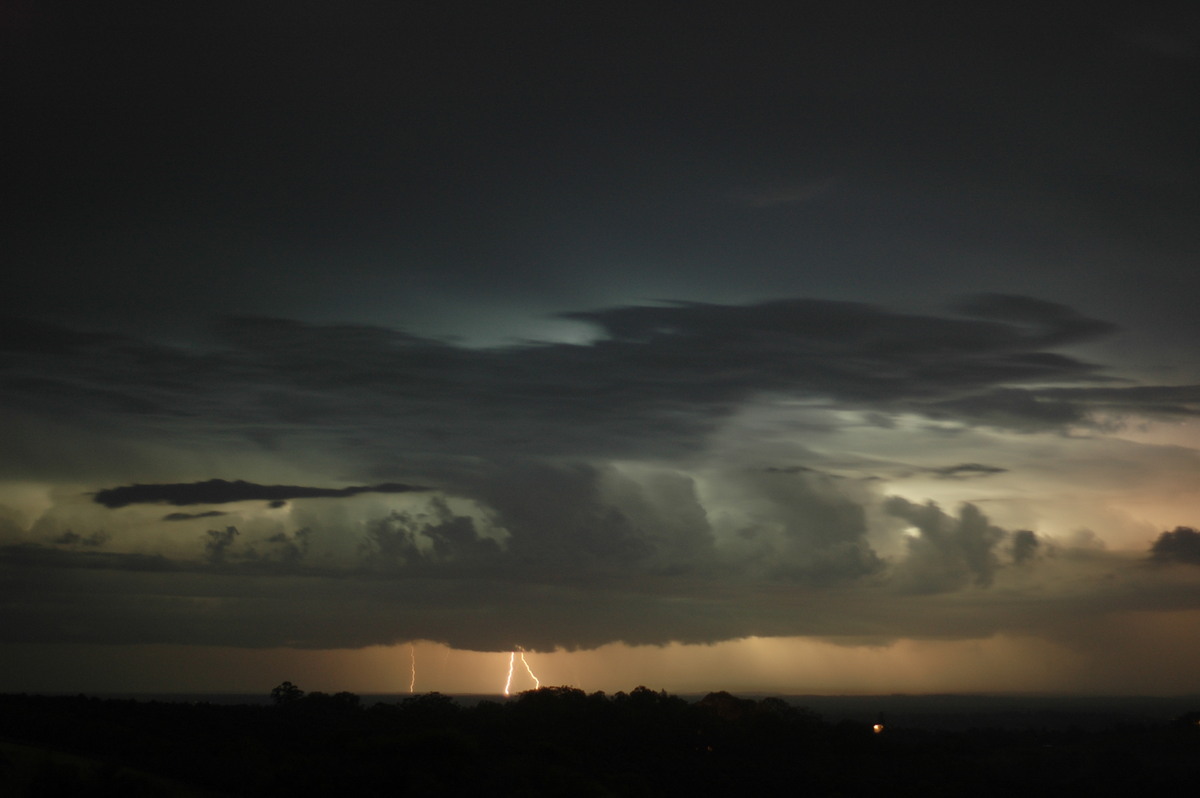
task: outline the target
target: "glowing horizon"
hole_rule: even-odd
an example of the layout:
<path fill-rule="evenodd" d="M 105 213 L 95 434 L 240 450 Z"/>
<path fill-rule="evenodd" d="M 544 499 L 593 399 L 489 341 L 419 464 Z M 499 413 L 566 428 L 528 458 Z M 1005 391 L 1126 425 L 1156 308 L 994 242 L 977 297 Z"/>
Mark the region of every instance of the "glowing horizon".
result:
<path fill-rule="evenodd" d="M 1200 654 L 1200 612 L 1191 611 L 1146 628 L 1144 618 L 1130 617 L 1120 626 L 1130 642 L 1122 652 L 1108 652 L 1106 668 L 1065 644 L 1030 638 L 999 636 L 974 641 L 899 640 L 885 645 L 842 645 L 814 640 L 754 638 L 704 645 L 629 646 L 614 643 L 591 651 L 528 652 L 528 683 L 510 686 L 509 695 L 544 686 L 574 687 L 585 692 L 625 693 L 639 686 L 681 694 L 700 694 L 724 690 L 736 694 L 815 695 L 935 694 L 948 693 L 1119 695 L 1180 695 L 1195 692 L 1188 656 Z M 188 646 L 87 646 L 87 660 L 71 660 L 86 647 L 63 645 L 46 647 L 16 646 L 0 668 L 0 678 L 20 692 L 265 693 L 287 679 L 308 692 L 352 692 L 362 694 L 412 694 L 409 667 L 414 656 L 427 664 L 416 692 L 506 696 L 495 680 L 515 662 L 518 652 L 461 651 L 429 640 L 354 650 L 236 649 Z M 1126 686 L 1142 665 L 1138 645 L 1156 645 L 1164 638 L 1191 634 L 1191 642 L 1177 663 L 1153 682 L 1141 682 L 1132 691 Z M 57 652 L 58 667 L 32 674 L 22 669 L 24 661 L 40 661 L 48 651 Z M 151 671 L 113 679 L 129 656 L 151 664 Z M 222 662 L 242 673 L 233 680 L 210 669 Z"/>

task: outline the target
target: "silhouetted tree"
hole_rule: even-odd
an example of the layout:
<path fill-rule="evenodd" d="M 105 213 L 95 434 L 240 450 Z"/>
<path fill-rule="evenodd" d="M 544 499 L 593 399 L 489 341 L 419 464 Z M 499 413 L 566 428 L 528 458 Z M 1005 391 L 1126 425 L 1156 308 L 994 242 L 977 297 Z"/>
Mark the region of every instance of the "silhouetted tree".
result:
<path fill-rule="evenodd" d="M 273 703 L 277 705 L 284 705 L 293 703 L 304 697 L 304 691 L 290 681 L 285 681 L 272 689 L 271 696 Z"/>

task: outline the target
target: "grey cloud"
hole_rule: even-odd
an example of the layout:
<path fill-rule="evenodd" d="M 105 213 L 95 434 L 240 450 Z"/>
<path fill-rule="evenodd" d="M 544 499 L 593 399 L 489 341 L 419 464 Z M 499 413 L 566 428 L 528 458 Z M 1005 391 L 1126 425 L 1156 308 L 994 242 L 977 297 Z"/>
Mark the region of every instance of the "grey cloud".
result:
<path fill-rule="evenodd" d="M 352 571 L 348 564 L 334 565 L 330 563 L 315 566 L 305 561 L 310 547 L 311 529 L 301 528 L 290 535 L 282 531 L 256 541 L 248 541 L 235 547 L 238 538 L 246 538 L 236 526 L 229 526 L 222 530 L 209 529 L 204 536 L 204 563 L 179 563 L 180 569 L 209 568 L 225 574 L 242 574 L 246 576 L 285 575 L 290 574 L 311 576 L 339 571 L 345 573 Z"/>
<path fill-rule="evenodd" d="M 509 651 L 516 642 L 532 650 L 550 650 L 556 646 L 593 647 L 615 640 L 659 644 L 672 640 L 707 641 L 738 636 L 754 623 L 752 615 L 727 596 L 695 595 L 686 588 L 666 594 L 629 585 L 618 591 L 599 591 L 565 581 L 558 584 L 526 584 L 515 580 L 369 577 L 279 575 L 259 580 L 212 570 L 163 573 L 31 567 L 27 562 L 21 571 L 20 593 L 12 593 L 12 570 L 0 564 L 5 586 L 0 588 L 0 635 L 7 641 L 56 641 L 120 643 L 178 643 L 245 646 L 358 647 L 416 639 L 442 640 L 462 648 Z M 19 598 L 32 592 L 42 597 L 34 606 L 21 608 Z"/>
<path fill-rule="evenodd" d="M 690 576 L 593 582 L 568 578 L 531 582 L 469 574 L 460 576 L 367 574 L 250 570 L 244 565 L 134 568 L 132 561 L 98 568 L 99 556 L 90 553 L 91 567 L 66 566 L 81 556 L 50 550 L 17 554 L 0 549 L 0 638 L 8 642 L 178 643 L 239 646 L 358 647 L 418 639 L 440 640 L 465 649 L 505 651 L 517 643 L 532 650 L 599 646 L 620 639 L 632 644 L 715 641 L 753 635 L 813 635 L 835 640 L 873 638 L 881 642 L 901 637 L 978 638 L 1004 631 L 1055 635 L 1073 629 L 1084 619 L 1133 610 L 1196 609 L 1200 604 L 1194 588 L 1154 579 L 1150 570 L 1106 562 L 1116 577 L 1089 582 L 1085 591 L 1040 593 L 1035 596 L 1007 591 L 899 594 L 873 583 L 813 589 L 784 583 L 696 580 Z M 29 595 L 39 595 L 36 604 L 23 600 Z"/>
<path fill-rule="evenodd" d="M 961 479 L 990 476 L 1002 473 L 1006 473 L 1008 469 L 1000 467 L 977 463 L 961 463 L 954 465 L 932 469 L 933 474 L 942 479 Z"/>
<path fill-rule="evenodd" d="M 653 451 L 684 452 L 741 404 L 765 393 L 830 398 L 870 412 L 915 412 L 942 418 L 979 419 L 1013 426 L 1071 424 L 1087 419 L 1068 395 L 1057 399 L 1058 413 L 1044 412 L 1052 397 L 1019 402 L 1020 394 L 995 394 L 999 385 L 1098 379 L 1098 367 L 1044 348 L 1103 334 L 1109 327 L 1047 303 L 993 298 L 973 309 L 1003 320 L 916 316 L 852 302 L 793 299 L 742 306 L 687 304 L 613 308 L 565 315 L 598 326 L 608 337 L 590 344 L 536 343 L 501 349 L 467 349 L 366 325 L 308 325 L 280 319 L 228 318 L 222 323 L 218 347 L 203 350 L 160 347 L 148 343 L 102 340 L 82 352 L 69 347 L 54 355 L 19 360 L 0 371 L 6 400 L 35 408 L 48 394 L 56 397 L 42 412 L 61 412 L 100 391 L 114 397 L 97 407 L 134 423 L 162 415 L 179 432 L 218 428 L 258 441 L 298 435 L 335 437 L 341 445 L 381 443 L 415 454 L 436 451 L 451 455 L 498 451 L 529 454 L 626 455 Z"/>
<path fill-rule="evenodd" d="M 1089 421 L 1088 408 L 1081 403 L 1057 399 L 1043 391 L 1014 388 L 1001 388 L 957 398 L 937 401 L 926 404 L 922 408 L 926 414 L 935 419 L 958 420 L 973 424 L 1030 432 L 1057 430 L 1076 425 L 1086 425 Z"/>
<path fill-rule="evenodd" d="M 969 504 L 954 517 L 935 507 L 890 498 L 885 508 L 922 530 L 903 559 L 889 564 L 876 557 L 865 541 L 866 487 L 810 474 L 738 469 L 705 490 L 724 490 L 706 512 L 690 479 L 670 473 L 628 476 L 607 468 L 560 468 L 557 473 L 544 466 L 518 469 L 495 489 L 512 500 L 494 508 L 481 498 L 469 517 L 441 498 L 369 522 L 359 558 L 338 563 L 313 554 L 311 528 L 257 538 L 231 527 L 206 533 L 203 555 L 189 561 L 86 549 L 29 545 L 0 548 L 0 638 L 7 641 L 182 642 L 219 645 L 355 647 L 422 638 L 480 650 L 510 650 L 514 643 L 540 650 L 612 643 L 710 642 L 749 635 L 815 635 L 833 638 L 978 637 L 1006 630 L 1050 632 L 1083 616 L 1128 609 L 1195 607 L 1198 598 L 1127 556 L 1036 558 L 1028 554 L 1040 545 L 1032 531 L 1006 535 Z M 963 589 L 1002 580 L 1009 555 L 1034 580 L 1047 568 L 1071 568 L 1085 579 L 1052 579 L 1035 592 Z M 531 480 L 562 497 L 545 508 L 521 486 Z M 721 506 L 732 506 L 741 514 L 723 521 Z"/>
<path fill-rule="evenodd" d="M 526 574 L 586 574 L 593 577 L 604 573 L 653 572 L 660 569 L 688 571 L 706 561 L 711 551 L 711 534 L 690 480 L 659 475 L 638 483 L 610 467 L 580 463 L 557 464 L 528 460 L 480 467 L 454 477 L 456 489 L 494 512 L 493 523 L 509 533 L 504 555 L 511 569 Z"/>
<path fill-rule="evenodd" d="M 1115 332 L 1119 328 L 1111 323 L 1086 317 L 1064 305 L 1019 295 L 999 294 L 981 294 L 963 302 L 958 306 L 958 310 L 973 317 L 1014 324 L 1028 336 L 1028 345 L 1040 347 L 1056 346 L 1090 340 Z"/>
<path fill-rule="evenodd" d="M 176 571 L 188 566 L 160 554 L 148 554 L 72 548 L 63 550 L 30 542 L 0 547 L 0 565 L 10 569 L 15 576 L 10 583 L 14 588 L 20 585 L 19 573 L 25 569 L 45 568 L 55 571 L 111 571 L 115 572 Z"/>
<path fill-rule="evenodd" d="M 1151 549 L 1151 557 L 1153 561 L 1162 563 L 1173 562 L 1200 565 L 1200 532 L 1190 527 L 1177 527 L 1174 531 L 1164 532 L 1153 542 Z"/>
<path fill-rule="evenodd" d="M 222 434 L 276 446 L 297 438 L 340 448 L 380 464 L 402 451 L 405 459 L 469 456 L 671 456 L 697 451 L 706 435 L 742 405 L 764 395 L 822 398 L 875 415 L 901 412 L 1016 429 L 1046 429 L 1088 423 L 1095 403 L 1108 396 L 1132 406 L 1163 408 L 1160 389 L 1103 394 L 1097 389 L 1021 388 L 1020 384 L 1103 380 L 1099 367 L 1048 349 L 1104 335 L 1112 327 L 1057 305 L 1024 298 L 990 296 L 966 306 L 977 318 L 907 314 L 859 303 L 793 299 L 738 306 L 691 303 L 611 308 L 565 315 L 596 326 L 605 337 L 590 344 L 536 343 L 497 349 L 469 349 L 365 325 L 312 325 L 278 319 L 226 318 L 218 329 L 217 344 L 204 349 L 181 349 L 111 337 L 56 346 L 51 353 L 14 359 L 0 369 L 1 401 L 69 419 L 85 406 L 94 427 L 104 419 L 145 436 Z M 100 492 L 101 502 L 205 501 L 202 488 L 134 486 Z M 272 501 L 312 494 L 246 494 Z M 212 481 L 212 500 L 225 500 Z"/>
<path fill-rule="evenodd" d="M 191 520 L 205 518 L 218 517 L 226 515 L 226 512 L 213 510 L 199 513 L 190 513 L 176 512 L 165 515 L 161 520 L 170 522 Z"/>
<path fill-rule="evenodd" d="M 1011 542 L 1011 551 L 1012 561 L 1016 564 L 1022 564 L 1032 561 L 1041 546 L 1041 541 L 1033 531 L 1027 530 L 1018 530 L 1012 533 Z"/>
<path fill-rule="evenodd" d="M 683 640 L 711 642 L 810 622 L 762 602 L 770 592 L 803 587 L 835 591 L 879 573 L 883 565 L 866 544 L 864 509 L 843 491 L 858 488 L 811 474 L 738 469 L 720 484 L 726 495 L 746 497 L 757 509 L 748 517 L 735 519 L 737 528 L 721 521 L 720 535 L 735 534 L 733 549 L 720 541 L 693 477 L 667 469 L 637 469 L 627 474 L 616 467 L 524 461 L 475 467 L 455 476 L 462 490 L 450 498 L 436 496 L 366 522 L 361 548 L 350 559 L 332 560 L 312 551 L 314 535 L 353 535 L 360 527 L 357 519 L 314 532 L 308 528 L 258 537 L 234 526 L 206 531 L 194 559 L 138 562 L 122 557 L 103 559 L 49 550 L 0 554 L 0 569 L 22 574 L 23 590 L 63 597 L 41 605 L 37 616 L 47 624 L 77 596 L 106 593 L 75 613 L 100 625 L 79 624 L 76 633 L 92 639 L 158 641 L 189 637 L 239 645 L 366 645 L 420 636 L 473 648 L 512 647 L 514 634 L 527 647 L 599 645 L 616 640 L 649 643 Z M 175 582 L 130 576 L 151 567 L 170 572 Z M 0 636 L 38 635 L 27 617 Z M 0 600 L 0 621 L 18 610 Z M 735 537 L 753 527 L 753 541 Z M 203 607 L 184 597 L 204 597 Z"/>
<path fill-rule="evenodd" d="M 958 398 L 933 402 L 924 406 L 924 412 L 931 417 L 964 420 L 972 423 L 1025 431 L 1053 430 L 1076 425 L 1097 426 L 1112 422 L 1099 418 L 1097 414 L 1119 417 L 1132 414 L 1164 418 L 1194 417 L 1200 415 L 1200 386 L 1194 385 L 1148 386 L 1093 386 L 1026 389 L 1013 387 L 999 388 Z"/>
<path fill-rule="evenodd" d="M 57 410 L 68 413 L 80 407 L 87 407 L 98 413 L 110 413 L 119 415 L 140 416 L 169 415 L 170 411 L 167 405 L 122 389 L 110 389 L 93 385 L 83 384 L 70 377 L 38 377 L 0 374 L 0 387 L 3 391 L 4 401 L 14 408 L 44 412 Z"/>
<path fill-rule="evenodd" d="M 354 486 L 337 489 L 282 485 L 260 485 L 240 480 L 232 481 L 214 479 L 203 482 L 164 484 L 142 484 L 99 490 L 94 497 L 95 502 L 110 508 L 118 508 L 141 503 L 166 503 L 178 506 L 201 504 L 216 504 L 252 500 L 268 500 L 273 503 L 285 499 L 308 498 L 343 498 L 365 493 L 403 493 L 429 490 L 429 488 L 395 483 L 389 483 L 370 486 Z"/>
<path fill-rule="evenodd" d="M 291 537 L 283 533 L 278 533 L 268 538 L 266 542 L 274 546 L 278 557 L 283 563 L 294 564 L 303 559 L 308 552 L 310 544 L 311 530 L 307 528 L 300 528 Z"/>
<path fill-rule="evenodd" d="M 217 345 L 187 350 L 111 338 L 65 339 L 46 353 L 4 361 L 0 374 L 32 392 L 35 378 L 147 400 L 149 409 L 108 402 L 93 411 L 122 439 L 193 446 L 196 440 L 317 449 L 353 462 L 355 487 L 335 488 L 229 481 L 129 484 L 96 492 L 92 512 L 144 503 L 183 506 L 251 500 L 277 505 L 296 498 L 342 498 L 327 514 L 300 505 L 261 523 L 209 531 L 191 562 L 82 550 L 8 551 L 0 561 L 13 574 L 22 563 L 67 594 L 136 574 L 147 595 L 175 597 L 143 618 L 134 596 L 112 596 L 110 609 L 142 617 L 140 631 L 108 630 L 143 640 L 172 638 L 171 616 L 206 640 L 265 642 L 360 645 L 423 636 L 473 647 L 510 646 L 516 629 L 525 645 L 598 645 L 609 642 L 709 641 L 752 634 L 879 634 L 881 629 L 931 629 L 913 615 L 891 628 L 885 621 L 898 595 L 913 607 L 993 582 L 1007 561 L 1032 566 L 1017 573 L 1030 578 L 1052 558 L 1036 556 L 1036 538 L 1005 534 L 969 505 L 956 516 L 894 498 L 885 509 L 921 529 L 901 559 L 884 561 L 867 540 L 879 497 L 864 480 L 842 479 L 800 466 L 710 468 L 698 458 L 677 471 L 654 463 L 705 450 L 707 434 L 757 397 L 807 398 L 866 413 L 911 414 L 1025 430 L 1086 423 L 1096 407 L 1187 407 L 1188 388 L 1096 386 L 1098 367 L 1045 348 L 1102 334 L 1108 328 L 1055 305 L 992 297 L 970 308 L 983 319 L 902 314 L 863 304 L 793 300 L 738 307 L 692 304 L 600 310 L 571 316 L 597 326 L 603 337 L 591 344 L 536 343 L 497 349 L 467 349 L 373 327 L 252 319 L 226 319 Z M 156 580 L 179 575 L 199 595 L 219 599 L 206 615 Z M 949 480 L 999 474 L 998 466 L 963 461 L 930 471 Z M 346 520 L 386 493 L 411 494 L 437 484 L 438 491 Z M 67 393 L 43 412 L 63 427 L 84 414 L 62 412 L 83 394 Z M 963 633 L 1004 627 L 1005 620 L 974 621 L 937 604 Z M 213 517 L 209 512 L 168 514 L 164 521 Z M 1051 389 L 1027 385 L 1074 381 L 1087 386 Z M 813 613 L 813 601 L 837 608 Z M 46 605 L 46 623 L 62 608 Z"/>
<path fill-rule="evenodd" d="M 726 477 L 738 504 L 749 509 L 732 530 L 740 542 L 730 555 L 741 567 L 768 579 L 827 585 L 851 581 L 881 573 L 885 565 L 867 542 L 867 522 L 862 498 L 847 494 L 834 477 L 813 472 L 759 471 Z"/>
<path fill-rule="evenodd" d="M 444 499 L 436 498 L 421 512 L 395 511 L 369 525 L 362 547 L 369 568 L 386 570 L 397 568 L 419 571 L 424 566 L 462 567 L 476 565 L 493 566 L 498 565 L 502 551 L 496 540 L 480 536 L 471 517 L 453 514 Z"/>
<path fill-rule="evenodd" d="M 240 533 L 236 527 L 230 526 L 223 530 L 209 530 L 206 534 L 205 550 L 207 559 L 212 563 L 217 564 L 224 563 L 226 556 L 226 552 L 232 545 L 235 539 Z"/>
<path fill-rule="evenodd" d="M 916 528 L 917 534 L 908 538 L 908 556 L 898 570 L 901 581 L 911 589 L 920 592 L 933 592 L 957 589 L 971 581 L 980 586 L 990 586 L 999 563 L 995 548 L 1006 535 L 1003 530 L 990 524 L 985 515 L 969 502 L 962 505 L 958 518 L 951 517 L 932 502 L 918 505 L 900 497 L 890 497 L 883 506 L 887 512 L 906 521 Z"/>
<path fill-rule="evenodd" d="M 1114 386 L 1040 389 L 1036 394 L 1041 400 L 1067 406 L 1073 406 L 1090 411 L 1101 411 L 1113 413 L 1137 413 L 1145 415 L 1171 417 L 1200 415 L 1200 385 L 1173 385 L 1169 386 Z"/>
<path fill-rule="evenodd" d="M 98 531 L 86 536 L 83 536 L 71 530 L 67 530 L 53 541 L 55 544 L 73 546 L 98 547 L 104 545 L 111 537 L 106 531 Z"/>

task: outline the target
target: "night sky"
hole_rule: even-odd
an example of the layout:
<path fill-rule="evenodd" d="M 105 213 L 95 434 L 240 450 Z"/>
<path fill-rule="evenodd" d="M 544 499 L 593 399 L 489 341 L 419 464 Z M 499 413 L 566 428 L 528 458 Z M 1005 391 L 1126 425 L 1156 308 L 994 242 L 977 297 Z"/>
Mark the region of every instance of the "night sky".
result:
<path fill-rule="evenodd" d="M 1200 274 L 1200 9 L 1189 3 L 663 3 L 243 2 L 82 4 L 19 0 L 0 9 L 4 211 L 0 311 L 0 690 L 266 691 L 285 678 L 317 690 L 499 692 L 516 651 L 543 682 L 614 691 L 641 684 L 678 691 L 1200 693 Z M 534 686 L 517 658 L 513 689 Z"/>

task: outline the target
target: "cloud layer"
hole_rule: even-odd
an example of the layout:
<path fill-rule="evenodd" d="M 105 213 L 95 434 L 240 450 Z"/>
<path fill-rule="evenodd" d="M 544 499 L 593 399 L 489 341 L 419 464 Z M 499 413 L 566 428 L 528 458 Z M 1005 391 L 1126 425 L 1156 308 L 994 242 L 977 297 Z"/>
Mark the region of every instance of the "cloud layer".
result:
<path fill-rule="evenodd" d="M 1091 342 L 1114 328 L 1059 305 L 1022 297 L 976 296 L 949 315 L 907 315 L 871 305 L 796 299 L 741 306 L 677 303 L 570 314 L 598 331 L 591 344 L 531 343 L 496 349 L 469 349 L 372 326 L 317 326 L 276 319 L 226 319 L 206 345 L 185 347 L 12 320 L 1 377 L 4 403 L 44 434 L 43 452 L 86 434 L 131 454 L 101 463 L 33 458 L 45 480 L 100 473 L 108 487 L 61 493 L 32 521 L 10 514 L 0 566 L 6 576 L 0 627 L 9 641 L 161 642 L 259 646 L 361 646 L 422 638 L 478 649 L 593 647 L 609 643 L 709 642 L 755 635 L 812 635 L 844 640 L 984 636 L 1000 632 L 1053 634 L 1082 614 L 1200 607 L 1172 570 L 1142 568 L 1147 561 L 1192 563 L 1186 530 L 1163 534 L 1151 552 L 1111 553 L 1028 529 L 1005 529 L 973 501 L 949 507 L 889 493 L 888 478 L 968 488 L 1019 478 L 1012 467 L 955 458 L 918 466 L 814 452 L 805 443 L 859 434 L 969 436 L 1095 435 L 1121 414 L 1185 418 L 1195 413 L 1198 387 L 1123 384 L 1101 367 L 1056 349 Z M 262 474 L 281 467 L 313 478 L 290 483 L 188 477 L 214 458 Z M 332 463 L 344 487 L 313 487 Z M 10 457 L 2 464 L 10 476 L 30 465 Z M 148 514 L 163 503 L 196 511 Z M 143 481 L 152 471 L 180 481 Z"/>
<path fill-rule="evenodd" d="M 620 457 L 682 454 L 703 447 L 704 436 L 747 403 L 766 396 L 826 401 L 885 415 L 911 412 L 934 419 L 1020 431 L 1096 426 L 1105 417 L 1131 412 L 1190 418 L 1200 408 L 1200 386 L 1119 385 L 1099 366 L 1053 349 L 1087 342 L 1113 329 L 1056 304 L 1020 297 L 988 295 L 962 305 L 963 317 L 904 314 L 865 304 L 796 299 L 734 307 L 693 303 L 619 308 L 567 315 L 595 326 L 601 336 L 591 344 L 538 343 L 494 349 L 466 349 L 377 327 L 312 325 L 278 319 L 230 318 L 221 323 L 216 344 L 191 349 L 10 319 L 0 383 L 4 403 L 13 410 L 68 423 L 85 409 L 95 430 L 116 427 L 176 441 L 217 435 L 276 445 L 295 435 L 343 449 L 358 447 L 354 459 L 387 459 L 384 448 L 411 459 L 439 455 Z"/>

